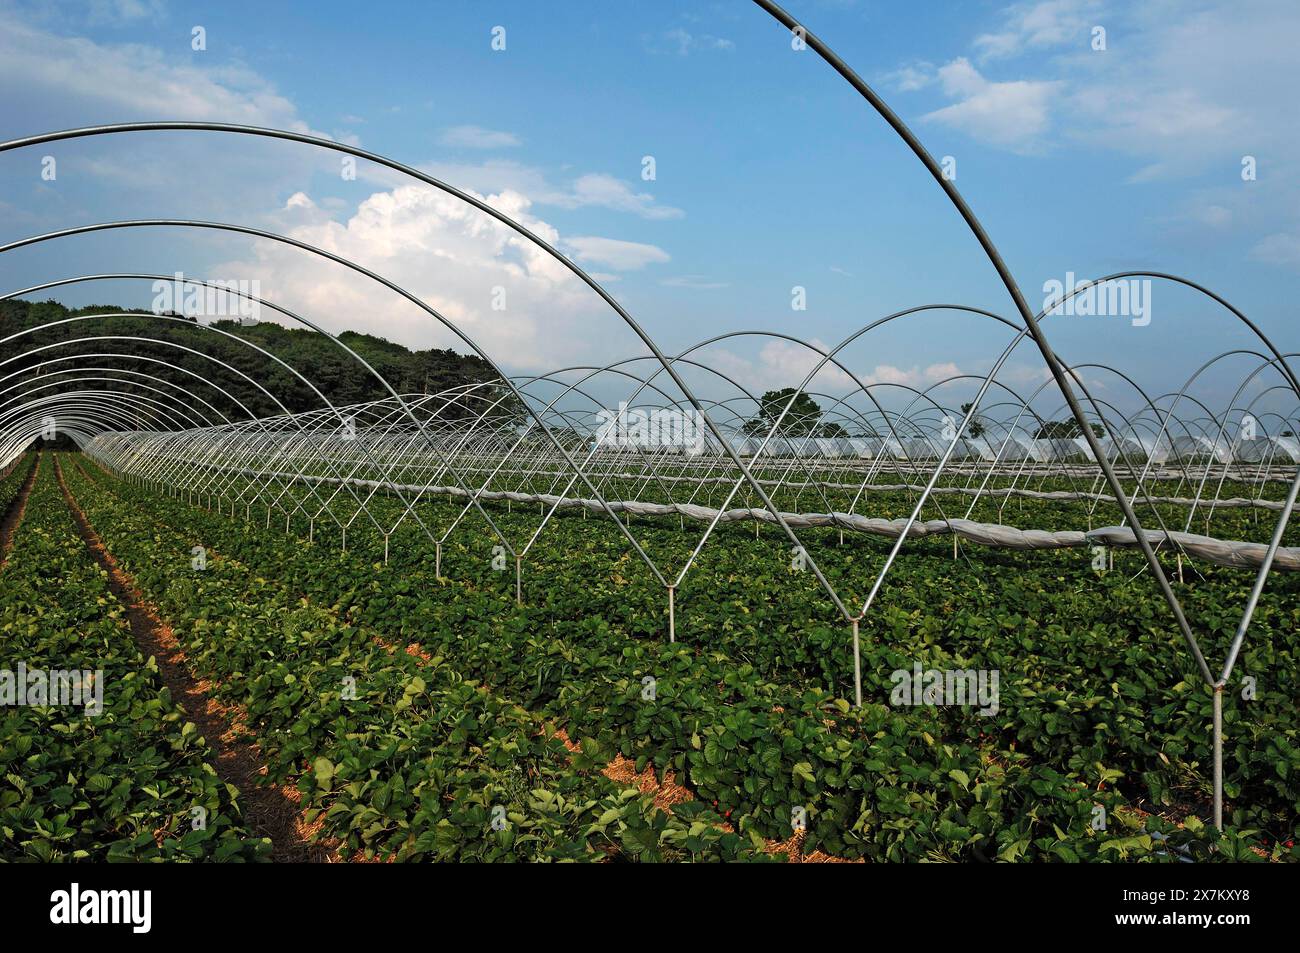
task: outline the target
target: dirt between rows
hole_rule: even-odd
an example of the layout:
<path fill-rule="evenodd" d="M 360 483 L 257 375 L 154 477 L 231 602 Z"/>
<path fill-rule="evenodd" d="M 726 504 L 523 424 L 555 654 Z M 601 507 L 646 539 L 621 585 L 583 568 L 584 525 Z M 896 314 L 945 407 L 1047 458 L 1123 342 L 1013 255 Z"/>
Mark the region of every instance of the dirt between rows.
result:
<path fill-rule="evenodd" d="M 43 459 L 38 457 L 19 492 L 11 504 L 0 525 L 0 570 L 4 566 L 13 547 L 14 538 L 23 519 L 28 501 Z"/>
<path fill-rule="evenodd" d="M 669 813 L 675 804 L 696 800 L 695 792 L 678 782 L 670 770 L 662 780 L 653 765 L 647 765 L 641 772 L 637 771 L 634 762 L 619 754 L 601 769 L 601 773 L 614 782 L 636 788 L 643 794 L 652 796 L 657 807 Z M 855 863 L 819 851 L 803 852 L 804 833 L 795 831 L 786 841 L 768 841 L 763 849 L 769 853 L 785 853 L 790 863 Z M 571 751 L 580 751 L 580 745 L 570 739 L 564 729 L 549 727 L 550 731 Z M 417 642 L 404 647 L 407 654 L 427 662 L 431 659 Z M 374 641 L 390 652 L 401 651 L 400 647 L 376 635 Z M 83 476 L 95 483 L 94 477 L 78 465 Z M 730 823 L 723 823 L 723 829 L 732 830 Z M 226 559 L 234 565 L 239 565 L 237 561 Z M 488 691 L 487 686 L 481 686 L 482 690 Z"/>
<path fill-rule="evenodd" d="M 106 571 L 112 592 L 126 609 L 129 628 L 143 655 L 155 657 L 162 681 L 213 750 L 212 764 L 221 780 L 238 788 L 244 820 L 255 832 L 271 840 L 273 862 L 339 862 L 336 845 L 310 840 L 320 822 L 310 826 L 303 816 L 300 792 L 289 786 L 270 786 L 258 782 L 268 774 L 244 712 L 239 707 L 221 704 L 210 694 L 216 686 L 211 681 L 195 678 L 174 632 L 109 552 L 66 485 L 60 464 L 55 460 L 55 475 L 82 537 L 95 560 Z"/>

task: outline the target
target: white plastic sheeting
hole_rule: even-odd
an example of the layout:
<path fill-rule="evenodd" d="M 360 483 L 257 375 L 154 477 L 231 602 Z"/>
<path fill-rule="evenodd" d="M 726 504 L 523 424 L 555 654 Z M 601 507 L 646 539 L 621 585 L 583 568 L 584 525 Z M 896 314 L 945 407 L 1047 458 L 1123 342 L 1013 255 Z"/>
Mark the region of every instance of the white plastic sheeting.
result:
<path fill-rule="evenodd" d="M 1260 435 L 1254 439 L 1241 441 L 1234 447 L 1234 457 L 1237 461 L 1255 463 L 1275 464 L 1300 462 L 1300 440 L 1290 436 L 1272 437 Z"/>
<path fill-rule="evenodd" d="M 457 487 L 429 487 L 291 474 L 273 474 L 279 478 L 331 485 L 345 482 L 361 488 L 394 491 L 410 494 L 426 493 L 537 504 L 566 509 L 584 508 L 595 513 L 611 512 L 645 516 L 680 516 L 703 522 L 718 518 L 719 522 L 758 521 L 776 524 L 776 518 L 767 509 L 737 508 L 724 511 L 692 504 L 613 501 L 506 491 L 478 491 L 475 495 Z M 1023 550 L 1076 548 L 1092 546 L 1137 547 L 1136 536 L 1130 528 L 1114 526 L 1084 531 L 1045 531 L 960 519 L 915 521 L 908 532 L 908 539 L 954 534 L 970 542 L 993 547 Z M 1267 550 L 1266 544 L 1219 539 L 1192 533 L 1146 530 L 1146 536 L 1155 547 L 1172 542 L 1186 554 L 1217 565 L 1238 568 L 1259 567 Z M 896 539 L 903 532 L 908 520 L 863 516 L 847 513 L 780 513 L 791 528 L 830 527 Z M 1288 570 L 1300 569 L 1300 547 L 1279 547 L 1273 567 Z M 249 471 L 247 475 L 262 478 L 273 475 Z"/>

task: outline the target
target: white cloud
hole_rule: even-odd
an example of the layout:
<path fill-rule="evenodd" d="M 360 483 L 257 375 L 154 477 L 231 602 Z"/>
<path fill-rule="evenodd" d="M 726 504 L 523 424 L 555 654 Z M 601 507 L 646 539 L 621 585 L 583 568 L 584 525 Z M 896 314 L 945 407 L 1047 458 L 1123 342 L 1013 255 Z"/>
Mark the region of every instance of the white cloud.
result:
<path fill-rule="evenodd" d="M 103 121 L 109 116 L 118 121 L 165 118 L 230 122 L 311 132 L 292 102 L 256 72 L 240 65 L 166 56 L 157 48 L 135 44 L 101 44 L 85 38 L 56 35 L 30 27 L 11 16 L 0 14 L 0 87 L 23 90 L 24 101 L 48 103 L 67 116 Z M 55 127 L 66 120 L 50 118 Z"/>
<path fill-rule="evenodd" d="M 1063 84 L 1056 81 L 989 81 L 963 56 L 938 69 L 938 79 L 945 94 L 958 99 L 954 104 L 928 113 L 923 120 L 941 123 L 973 137 L 1016 152 L 1041 151 L 1050 125 L 1050 111 L 1053 99 Z"/>
<path fill-rule="evenodd" d="M 801 344 L 780 338 L 771 338 L 764 343 L 754 358 L 746 357 L 724 347 L 714 347 L 692 354 L 695 360 L 726 375 L 756 395 L 765 391 L 799 385 L 822 359 L 822 355 Z M 856 389 L 851 377 L 830 362 L 820 370 L 808 387 L 811 391 L 842 393 Z M 808 343 L 824 351 L 829 349 L 823 342 L 815 338 Z"/>
<path fill-rule="evenodd" d="M 681 56 L 685 56 L 698 52 L 734 50 L 735 45 L 732 40 L 705 34 L 693 34 L 683 28 L 675 28 L 647 40 L 646 47 L 650 53 L 669 53 Z"/>
<path fill-rule="evenodd" d="M 527 194 L 535 205 L 567 209 L 600 208 L 632 214 L 648 220 L 666 220 L 683 218 L 684 210 L 658 203 L 652 194 L 635 190 L 624 181 L 604 173 L 590 173 L 582 175 L 567 184 L 555 184 L 539 168 L 511 160 L 493 159 L 478 163 L 428 163 L 421 169 L 450 184 L 484 193 L 511 190 Z"/>
<path fill-rule="evenodd" d="M 929 365 L 923 369 L 916 365 L 906 369 L 888 364 L 879 364 L 861 379 L 868 385 L 881 384 L 897 384 L 922 389 L 926 386 L 952 377 L 959 376 L 963 373 L 955 363 L 948 362 Z"/>
<path fill-rule="evenodd" d="M 1016 4 L 1006 10 L 1004 23 L 998 31 L 977 36 L 973 44 L 983 60 L 1012 56 L 1023 52 L 1056 47 L 1075 42 L 1083 46 L 1090 39 L 1090 28 L 1098 24 L 1098 18 L 1102 11 L 1102 4 L 1096 0 L 1042 0 L 1042 2 Z"/>
<path fill-rule="evenodd" d="M 1232 224 L 1233 214 L 1230 209 L 1218 204 L 1209 204 L 1197 208 L 1188 217 L 1205 226 L 1215 228 L 1222 228 Z"/>
<path fill-rule="evenodd" d="M 938 85 L 952 103 L 925 114 L 925 119 L 946 124 L 986 143 L 1020 153 L 1046 152 L 1064 140 L 1089 149 L 1131 156 L 1139 161 L 1128 181 L 1144 183 L 1190 176 L 1247 154 L 1268 155 L 1279 164 L 1300 153 L 1293 115 L 1294 37 L 1300 33 L 1300 7 L 1287 0 L 1205 0 L 1192 9 L 1174 0 L 1116 8 L 1091 0 L 1047 0 L 1006 7 L 997 27 L 974 37 L 971 50 L 983 65 L 1032 51 L 1038 75 L 995 81 L 960 56 L 935 72 L 927 63 L 915 63 L 886 77 L 901 93 Z M 1091 50 L 1091 26 L 1108 28 L 1107 50 Z"/>
<path fill-rule="evenodd" d="M 141 19 L 156 19 L 163 15 L 165 6 L 162 0 L 90 0 L 88 18 L 90 23 L 102 23 L 119 24 Z"/>
<path fill-rule="evenodd" d="M 662 249 L 653 245 L 601 237 L 580 236 L 570 238 L 565 241 L 566 246 L 572 249 L 577 260 L 583 263 L 593 263 L 624 271 L 640 269 L 649 264 L 669 262 L 670 256 Z"/>
<path fill-rule="evenodd" d="M 1051 373 L 1043 363 L 1035 365 L 1013 362 L 1007 362 L 999 371 L 996 380 L 1004 385 L 1014 388 L 1041 384 L 1052 379 Z M 1024 393 L 1021 397 L 1028 397 L 1029 393 Z"/>
<path fill-rule="evenodd" d="M 923 61 L 904 66 L 883 76 L 881 82 L 901 93 L 912 92 L 927 88 L 935 82 L 936 72 L 933 64 Z"/>
<path fill-rule="evenodd" d="M 616 316 L 562 264 L 488 215 L 442 192 L 418 184 L 370 194 L 345 221 L 337 220 L 304 193 L 293 194 L 273 219 L 272 229 L 353 261 L 398 284 L 443 315 L 508 370 L 542 370 L 574 363 L 585 357 L 617 350 L 621 326 Z M 427 314 L 393 293 L 334 264 L 269 241 L 257 241 L 250 256 L 216 266 L 212 273 L 260 281 L 264 296 L 317 320 L 330 331 L 349 329 L 373 333 L 415 348 L 452 347 L 465 352 L 468 348 Z M 601 244 L 610 240 L 587 238 L 565 240 L 552 225 L 532 215 L 530 200 L 518 192 L 478 196 L 552 245 L 594 249 L 593 255 L 622 259 L 623 264 L 664 253 L 633 243 Z M 495 309 L 500 289 L 504 291 L 504 310 Z M 635 349 L 630 334 L 624 339 L 629 353 Z"/>
<path fill-rule="evenodd" d="M 513 133 L 488 129 L 474 125 L 461 125 L 445 129 L 439 137 L 439 142 L 443 145 L 456 148 L 489 149 L 496 149 L 520 146 L 522 141 Z"/>
<path fill-rule="evenodd" d="M 635 191 L 624 182 L 610 175 L 601 173 L 589 173 L 578 178 L 573 184 L 570 192 L 557 197 L 551 204 L 571 207 L 594 206 L 635 214 L 648 219 L 671 219 L 683 217 L 684 213 L 681 209 L 656 204 L 654 197 L 648 193 Z"/>
<path fill-rule="evenodd" d="M 1300 268 L 1300 236 L 1287 233 L 1275 233 L 1264 238 L 1251 249 L 1251 257 L 1266 263 Z"/>
<path fill-rule="evenodd" d="M 725 348 L 717 348 L 695 355 L 696 359 L 731 377 L 754 393 L 799 385 L 823 358 L 822 354 L 800 344 L 780 338 L 773 338 L 766 341 L 752 360 Z M 838 397 L 860 389 L 855 377 L 865 386 L 898 385 L 921 389 L 964 373 L 956 363 L 949 362 L 903 367 L 882 362 L 870 368 L 862 367 L 848 352 L 837 355 L 837 360 L 847 367 L 847 372 L 833 362 L 825 364 L 808 386 L 809 390 Z M 808 343 L 822 351 L 830 350 L 820 339 L 814 338 Z"/>
<path fill-rule="evenodd" d="M 823 356 L 794 342 L 783 339 L 773 339 L 763 346 L 759 355 L 760 363 L 773 378 L 787 381 L 782 386 L 793 386 L 801 381 L 823 360 Z M 832 362 L 828 362 L 817 374 L 808 387 L 819 390 L 852 389 L 854 385 L 851 377 Z M 813 338 L 809 343 L 822 351 L 828 351 L 829 347 L 821 339 Z"/>
<path fill-rule="evenodd" d="M 926 381 L 933 383 L 959 376 L 964 372 L 953 362 L 945 362 L 928 365 L 923 372 L 923 376 Z"/>

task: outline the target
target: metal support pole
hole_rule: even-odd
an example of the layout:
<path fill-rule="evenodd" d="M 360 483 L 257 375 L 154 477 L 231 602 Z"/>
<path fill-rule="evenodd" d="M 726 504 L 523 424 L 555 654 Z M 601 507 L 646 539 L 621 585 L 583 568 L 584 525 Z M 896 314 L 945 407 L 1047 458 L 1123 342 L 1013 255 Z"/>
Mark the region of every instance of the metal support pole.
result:
<path fill-rule="evenodd" d="M 668 607 L 669 633 L 670 643 L 675 643 L 675 587 L 671 585 L 667 587 L 668 595 Z"/>
<path fill-rule="evenodd" d="M 1223 828 L 1223 741 L 1222 718 L 1222 697 L 1224 685 L 1215 685 L 1213 692 L 1213 747 L 1214 825 L 1220 832 Z"/>
<path fill-rule="evenodd" d="M 440 581 L 442 580 L 441 567 L 442 550 L 441 541 L 435 543 L 435 578 Z"/>
<path fill-rule="evenodd" d="M 860 644 L 859 633 L 859 619 L 855 618 L 852 621 L 852 637 L 854 661 L 854 673 L 855 701 L 856 707 L 861 708 L 863 700 L 861 678 Z"/>
<path fill-rule="evenodd" d="M 516 556 L 516 600 L 517 604 L 522 606 L 522 556 Z"/>

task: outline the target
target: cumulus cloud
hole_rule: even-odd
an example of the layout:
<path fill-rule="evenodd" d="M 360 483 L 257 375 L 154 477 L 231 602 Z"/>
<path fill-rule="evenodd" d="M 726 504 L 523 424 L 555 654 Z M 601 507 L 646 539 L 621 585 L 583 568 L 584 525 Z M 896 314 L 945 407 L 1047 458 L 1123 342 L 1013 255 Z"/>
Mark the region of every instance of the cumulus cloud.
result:
<path fill-rule="evenodd" d="M 950 103 L 923 115 L 923 120 L 946 125 L 989 145 L 1020 153 L 1049 152 L 1063 142 L 1134 157 L 1138 162 L 1128 181 L 1142 184 L 1189 176 L 1246 154 L 1267 154 L 1287 160 L 1298 153 L 1293 119 L 1294 37 L 1300 30 L 1300 7 L 1286 0 L 1207 0 L 1192 10 L 1172 0 L 1120 8 L 1089 0 L 1045 0 L 1006 7 L 993 28 L 972 37 L 969 57 L 957 56 L 940 68 L 918 61 L 885 75 L 881 80 L 902 94 L 937 89 Z M 1107 50 L 1099 52 L 1091 49 L 1091 28 L 1107 27 Z M 1022 71 L 1020 75 L 990 76 L 992 69 Z"/>
<path fill-rule="evenodd" d="M 0 86 L 24 92 L 24 101 L 46 103 L 68 116 L 116 117 L 119 121 L 166 118 L 231 122 L 311 132 L 292 102 L 255 71 L 237 64 L 204 62 L 166 55 L 157 48 L 136 44 L 101 44 L 86 38 L 58 35 L 37 29 L 8 14 L 0 13 Z"/>
<path fill-rule="evenodd" d="M 1064 84 L 1057 81 L 1014 81 L 994 82 L 987 79 L 963 56 L 938 69 L 938 80 L 945 94 L 959 101 L 926 114 L 924 120 L 944 124 L 983 141 L 1019 152 L 1041 150 L 1050 124 L 1050 111 L 1053 99 Z"/>
<path fill-rule="evenodd" d="M 774 389 L 798 386 L 823 359 L 823 355 L 809 347 L 779 338 L 772 338 L 763 343 L 754 357 L 745 357 L 726 347 L 712 348 L 694 357 L 727 375 L 755 394 Z M 858 381 L 869 387 L 895 385 L 921 389 L 964 373 L 957 364 L 950 362 L 902 367 L 884 362 L 866 368 L 848 352 L 837 355 L 837 360 L 848 368 L 847 372 L 835 363 L 827 363 L 807 386 L 808 390 L 835 397 L 844 396 L 859 389 Z M 823 341 L 815 338 L 809 344 L 821 351 L 830 350 Z"/>
<path fill-rule="evenodd" d="M 799 343 L 778 338 L 765 340 L 755 357 L 746 357 L 726 347 L 713 347 L 693 355 L 696 359 L 726 375 L 756 395 L 766 391 L 799 385 L 822 360 L 823 355 Z M 808 386 L 808 390 L 839 393 L 855 389 L 852 378 L 834 364 L 826 364 Z M 815 338 L 808 343 L 822 351 L 830 350 L 825 343 Z"/>
<path fill-rule="evenodd" d="M 983 60 L 1006 57 L 1029 51 L 1056 47 L 1073 41 L 1081 43 L 1102 12 L 1102 4 L 1096 0 L 1044 0 L 1040 2 L 1015 4 L 1005 11 L 1004 22 L 998 30 L 977 36 L 973 44 Z"/>
<path fill-rule="evenodd" d="M 396 283 L 436 310 L 509 370 L 542 370 L 571 363 L 609 348 L 620 327 L 616 316 L 560 263 L 507 227 L 447 194 L 417 184 L 372 194 L 344 221 L 337 220 L 304 193 L 293 194 L 275 217 L 276 231 L 354 261 Z M 272 242 L 258 241 L 250 258 L 219 265 L 217 273 L 259 280 L 267 297 L 316 319 L 329 330 L 351 329 L 368 332 L 414 347 L 467 347 L 429 315 L 393 293 L 338 266 Z M 532 201 L 518 192 L 505 192 L 478 197 L 554 246 L 586 249 L 592 261 L 611 261 L 620 267 L 639 266 L 666 254 L 651 246 L 594 237 L 563 238 L 555 227 L 532 214 Z"/>
<path fill-rule="evenodd" d="M 882 384 L 894 384 L 923 389 L 926 385 L 935 383 L 963 374 L 955 363 L 948 362 L 929 365 L 923 369 L 916 365 L 906 369 L 888 364 L 879 364 L 871 371 L 861 378 L 867 385 Z"/>

